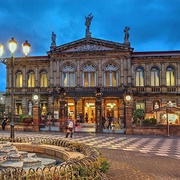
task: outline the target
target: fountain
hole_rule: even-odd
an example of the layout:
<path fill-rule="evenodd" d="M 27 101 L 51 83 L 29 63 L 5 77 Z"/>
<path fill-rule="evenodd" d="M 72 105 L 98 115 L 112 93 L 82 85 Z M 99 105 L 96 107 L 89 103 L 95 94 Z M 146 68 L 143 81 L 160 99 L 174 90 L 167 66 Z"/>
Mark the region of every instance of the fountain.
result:
<path fill-rule="evenodd" d="M 18 151 L 18 150 L 12 143 L 8 142 L 0 142 L 0 169 L 6 168 L 13 167 L 23 168 L 29 170 L 27 169 L 33 168 L 42 167 L 42 168 L 46 166 L 54 165 L 56 164 L 56 160 L 48 158 L 37 157 L 36 153 L 30 153 L 23 151 Z"/>

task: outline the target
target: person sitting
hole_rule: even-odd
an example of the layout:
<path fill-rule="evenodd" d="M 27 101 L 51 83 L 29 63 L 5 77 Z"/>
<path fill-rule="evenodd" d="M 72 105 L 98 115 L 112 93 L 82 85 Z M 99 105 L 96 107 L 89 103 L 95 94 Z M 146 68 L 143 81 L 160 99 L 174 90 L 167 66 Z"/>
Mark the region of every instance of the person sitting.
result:
<path fill-rule="evenodd" d="M 68 120 L 66 128 L 66 137 L 67 139 L 69 135 L 69 133 L 71 138 L 72 138 L 74 130 L 74 124 L 73 120 Z"/>
<path fill-rule="evenodd" d="M 7 126 L 8 119 L 5 115 L 2 123 L 2 130 L 5 130 L 6 124 Z"/>

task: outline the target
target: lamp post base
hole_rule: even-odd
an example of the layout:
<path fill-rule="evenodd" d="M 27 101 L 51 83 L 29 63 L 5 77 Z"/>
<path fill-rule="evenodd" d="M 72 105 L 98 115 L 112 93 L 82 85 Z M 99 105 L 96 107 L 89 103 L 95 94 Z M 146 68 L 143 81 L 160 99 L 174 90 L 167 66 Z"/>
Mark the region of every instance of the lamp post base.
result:
<path fill-rule="evenodd" d="M 14 139 L 15 135 L 14 137 L 14 123 L 11 123 L 10 126 L 11 127 L 10 134 L 10 138 L 13 139 Z"/>

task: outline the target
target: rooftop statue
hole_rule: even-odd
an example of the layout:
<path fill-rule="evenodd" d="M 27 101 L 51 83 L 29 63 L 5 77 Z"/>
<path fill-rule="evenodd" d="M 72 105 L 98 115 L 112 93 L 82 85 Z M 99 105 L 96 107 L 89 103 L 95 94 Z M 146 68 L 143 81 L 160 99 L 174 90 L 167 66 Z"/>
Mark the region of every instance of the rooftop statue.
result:
<path fill-rule="evenodd" d="M 85 21 L 86 29 L 86 38 L 92 37 L 91 36 L 90 27 L 93 16 L 91 12 L 88 16 L 85 16 L 86 22 Z"/>
<path fill-rule="evenodd" d="M 52 31 L 51 40 L 52 40 L 50 48 L 52 50 L 55 46 L 56 48 L 56 34 L 53 32 Z"/>
<path fill-rule="evenodd" d="M 125 27 L 124 32 L 125 33 L 124 38 L 124 43 L 126 44 L 130 44 L 129 41 L 129 32 L 127 32 L 131 29 L 129 27 Z"/>
<path fill-rule="evenodd" d="M 51 36 L 52 41 L 52 45 L 56 45 L 56 35 L 53 31 L 52 33 L 52 38 Z"/>

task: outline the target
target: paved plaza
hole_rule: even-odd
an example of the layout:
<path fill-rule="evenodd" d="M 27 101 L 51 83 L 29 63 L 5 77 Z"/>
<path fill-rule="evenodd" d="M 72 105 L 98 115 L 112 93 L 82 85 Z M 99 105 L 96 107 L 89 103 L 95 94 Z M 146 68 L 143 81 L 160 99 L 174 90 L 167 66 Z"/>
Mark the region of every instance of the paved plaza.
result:
<path fill-rule="evenodd" d="M 110 164 L 110 169 L 107 176 L 109 180 L 157 180 L 180 180 L 180 137 L 172 137 L 150 136 L 131 135 L 117 134 L 105 134 L 83 133 L 75 133 L 73 138 L 68 138 L 69 141 L 74 141 L 84 143 L 92 146 L 98 149 L 108 160 Z M 52 132 L 16 132 L 15 135 L 17 138 L 18 136 L 25 137 L 32 137 L 30 136 L 38 137 L 60 139 L 58 138 L 66 139 L 64 133 Z M 1 137 L 9 137 L 9 131 L 3 132 L 1 130 Z"/>

